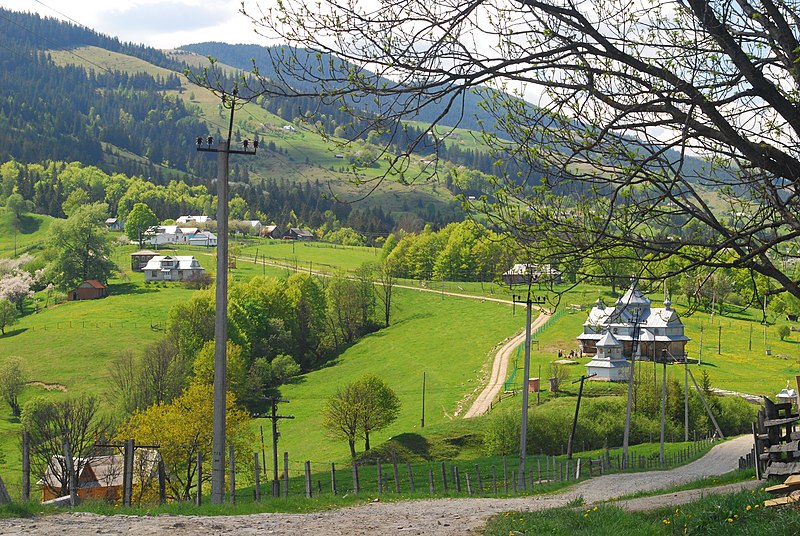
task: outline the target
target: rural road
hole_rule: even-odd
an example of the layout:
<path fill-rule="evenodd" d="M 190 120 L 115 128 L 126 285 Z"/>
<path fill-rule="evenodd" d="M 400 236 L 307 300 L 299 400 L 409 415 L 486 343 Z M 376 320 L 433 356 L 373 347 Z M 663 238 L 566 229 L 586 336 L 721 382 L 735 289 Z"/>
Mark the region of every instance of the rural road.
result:
<path fill-rule="evenodd" d="M 582 496 L 587 505 L 640 491 L 663 489 L 703 477 L 723 474 L 738 468 L 738 459 L 751 449 L 752 436 L 742 436 L 717 445 L 704 457 L 687 465 L 668 471 L 605 475 L 584 481 L 559 494 L 516 498 L 432 499 L 397 502 L 366 502 L 360 505 L 330 511 L 307 514 L 257 514 L 242 516 L 217 516 L 211 517 L 166 515 L 154 516 L 106 516 L 83 513 L 66 513 L 30 519 L 0 519 L 0 535 L 34 535 L 67 534 L 71 536 L 120 535 L 154 536 L 168 533 L 175 536 L 187 536 L 196 534 L 249 536 L 269 534 L 284 535 L 312 534 L 317 536 L 396 534 L 448 536 L 478 535 L 490 516 L 507 511 L 532 511 L 564 506 Z M 762 482 L 748 481 L 719 488 L 681 492 L 629 500 L 619 503 L 622 507 L 633 510 L 643 510 L 686 503 L 713 492 L 727 493 L 738 489 L 758 487 Z"/>
<path fill-rule="evenodd" d="M 497 353 L 494 360 L 491 375 L 488 384 L 478 396 L 467 412 L 465 413 L 464 418 L 470 418 L 482 415 L 489 411 L 492 402 L 500 391 L 505 381 L 508 365 L 511 355 L 516 348 L 525 341 L 525 330 L 523 332 L 514 337 L 501 347 Z M 544 325 L 551 316 L 547 311 L 540 309 L 540 313 L 531 325 L 531 333 L 535 332 L 535 330 Z M 524 377 L 521 384 L 525 385 Z"/>

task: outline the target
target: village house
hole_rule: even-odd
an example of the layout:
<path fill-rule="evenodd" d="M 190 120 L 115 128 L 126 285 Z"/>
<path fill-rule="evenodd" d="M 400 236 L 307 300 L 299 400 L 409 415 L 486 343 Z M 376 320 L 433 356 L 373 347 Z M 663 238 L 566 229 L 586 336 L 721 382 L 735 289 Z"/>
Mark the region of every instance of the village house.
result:
<path fill-rule="evenodd" d="M 311 241 L 316 240 L 316 236 L 312 232 L 308 230 L 297 228 L 290 228 L 284 238 L 305 241 Z"/>
<path fill-rule="evenodd" d="M 181 216 L 176 219 L 176 224 L 180 224 L 197 223 L 202 224 L 210 222 L 213 219 L 208 216 L 202 215 L 187 215 L 185 216 Z"/>
<path fill-rule="evenodd" d="M 591 310 L 583 327 L 583 333 L 577 337 L 582 355 L 599 355 L 598 343 L 602 340 L 606 343 L 611 342 L 604 337 L 607 333 L 613 336 L 614 340 L 621 344 L 621 353 L 627 360 L 635 353 L 636 359 L 677 362 L 684 362 L 686 358 L 685 345 L 690 339 L 684 335 L 684 327 L 677 313 L 672 307 L 669 298 L 665 299 L 663 308 L 651 308 L 651 301 L 642 294 L 634 280 L 625 294 L 617 300 L 615 305 L 607 307 L 600 298 Z"/>
<path fill-rule="evenodd" d="M 189 237 L 198 232 L 198 228 L 194 227 L 180 227 L 176 225 L 169 225 L 165 226 L 154 226 L 150 228 L 145 232 L 146 242 L 152 245 L 181 244 L 189 244 Z"/>
<path fill-rule="evenodd" d="M 538 283 L 551 282 L 555 284 L 560 284 L 562 280 L 562 276 L 561 272 L 555 269 L 549 264 L 539 264 L 517 263 L 502 275 L 502 279 L 505 284 L 510 286 L 516 284 Z"/>
<path fill-rule="evenodd" d="M 141 250 L 130 254 L 131 258 L 131 271 L 142 271 L 145 265 L 154 257 L 158 255 L 157 253 L 150 250 Z"/>
<path fill-rule="evenodd" d="M 123 457 L 119 455 L 104 455 L 88 458 L 73 458 L 73 466 L 77 471 L 77 495 L 80 500 L 94 500 L 117 501 L 122 498 L 123 472 Z M 70 494 L 67 488 L 62 489 L 61 482 L 69 479 L 62 478 L 62 474 L 66 474 L 66 465 L 64 456 L 56 455 L 50 459 L 44 475 L 37 483 L 41 488 L 41 499 L 42 503 Z M 133 485 L 144 479 L 150 479 L 156 476 L 159 457 L 158 452 L 150 449 L 139 449 L 135 455 L 134 460 Z"/>
<path fill-rule="evenodd" d="M 86 300 L 97 299 L 106 297 L 108 295 L 106 285 L 96 280 L 85 280 L 67 293 L 67 301 Z"/>
<path fill-rule="evenodd" d="M 259 235 L 263 227 L 262 223 L 258 220 L 243 220 L 242 223 L 248 225 L 250 229 L 248 234 L 255 235 Z"/>
<path fill-rule="evenodd" d="M 217 247 L 217 236 L 209 231 L 197 231 L 188 237 L 189 244 L 197 246 L 213 247 Z"/>
<path fill-rule="evenodd" d="M 105 220 L 105 224 L 108 229 L 114 231 L 120 231 L 124 230 L 124 224 L 116 218 L 108 218 Z"/>
<path fill-rule="evenodd" d="M 154 281 L 183 281 L 202 276 L 204 271 L 198 260 L 191 256 L 154 256 L 143 269 L 145 282 Z"/>
<path fill-rule="evenodd" d="M 263 226 L 260 232 L 260 236 L 267 238 L 280 238 L 280 231 L 278 231 L 278 226 L 273 224 L 274 225 L 269 225 Z"/>

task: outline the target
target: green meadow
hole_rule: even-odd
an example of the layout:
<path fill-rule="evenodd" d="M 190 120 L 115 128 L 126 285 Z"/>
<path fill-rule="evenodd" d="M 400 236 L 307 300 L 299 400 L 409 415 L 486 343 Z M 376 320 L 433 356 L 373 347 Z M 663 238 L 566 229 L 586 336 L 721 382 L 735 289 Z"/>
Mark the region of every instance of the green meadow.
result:
<path fill-rule="evenodd" d="M 444 459 L 474 460 L 484 456 L 479 438 L 487 417 L 466 421 L 460 417 L 482 388 L 497 349 L 507 339 L 524 329 L 524 308 L 506 303 L 452 296 L 446 292 L 506 299 L 521 291 L 490 283 L 427 283 L 424 290 L 417 281 L 403 281 L 410 289 L 397 287 L 391 326 L 369 335 L 343 351 L 335 361 L 280 388 L 280 396 L 290 401 L 279 410 L 296 418 L 280 421 L 280 452 L 289 452 L 292 471 L 300 470 L 302 462 L 346 464 L 349 458 L 346 442 L 329 438 L 321 427 L 320 413 L 326 399 L 340 387 L 367 371 L 383 377 L 401 399 L 402 409 L 397 421 L 371 438 L 374 448 L 393 438 L 417 452 Z M 129 256 L 138 246 L 118 246 L 113 257 L 122 270 L 110 283 L 110 296 L 104 300 L 47 304 L 44 294 L 37 295 L 38 313 L 31 310 L 0 339 L 0 357 L 16 355 L 25 359 L 31 383 L 23 394 L 23 403 L 36 395 L 61 397 L 85 393 L 106 397 L 110 362 L 124 351 L 138 352 L 162 336 L 171 305 L 188 299 L 192 292 L 179 284 L 144 284 L 142 274 L 129 271 Z M 783 342 L 777 335 L 778 324 L 768 324 L 764 344 L 764 327 L 745 315 L 721 318 L 698 312 L 682 318 L 691 341 L 687 347 L 696 379 L 706 370 L 714 387 L 754 394 L 775 395 L 798 371 L 799 334 L 794 332 Z M 259 274 L 283 277 L 295 270 L 329 273 L 352 269 L 379 258 L 379 249 L 249 239 L 231 241 L 239 253 L 232 280 L 245 280 Z M 565 355 L 574 349 L 589 307 L 600 297 L 613 304 L 607 287 L 584 286 L 563 292 L 555 319 L 542 331 L 534 333 L 531 355 L 531 376 L 549 377 L 549 366 L 561 349 Z M 13 489 L 19 479 L 19 427 L 5 407 L 0 410 L 0 451 L 4 458 L 0 470 Z M 210 272 L 214 272 L 214 250 L 186 247 L 162 253 L 195 255 Z M 577 395 L 577 384 L 570 383 L 585 372 L 586 357 L 568 367 L 570 376 L 558 397 Z M 624 386 L 587 382 L 586 396 L 624 394 Z M 522 376 L 522 352 L 520 347 L 508 370 L 519 387 Z M 500 402 L 499 411 L 517 411 L 521 398 L 509 397 Z M 268 451 L 270 443 L 269 420 L 255 419 L 252 424 L 257 433 L 263 427 Z M 28 244 L 43 240 L 43 230 L 26 234 Z M 668 366 L 668 373 L 682 379 L 682 366 Z M 679 296 L 672 297 L 678 312 L 686 309 Z M 543 380 L 542 404 L 552 397 Z M 650 296 L 657 308 L 662 297 Z M 4 232 L 0 248 L 9 242 Z M 423 373 L 425 378 L 423 427 Z"/>

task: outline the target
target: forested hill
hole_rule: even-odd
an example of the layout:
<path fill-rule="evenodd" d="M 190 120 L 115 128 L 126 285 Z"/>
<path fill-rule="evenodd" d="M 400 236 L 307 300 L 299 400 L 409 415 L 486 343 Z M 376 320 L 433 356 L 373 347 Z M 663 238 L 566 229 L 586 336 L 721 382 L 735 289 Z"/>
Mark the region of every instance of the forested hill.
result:
<path fill-rule="evenodd" d="M 25 162 L 41 162 L 49 160 L 76 161 L 101 166 L 113 159 L 115 171 L 146 176 L 163 183 L 171 176 L 166 167 L 197 175 L 214 173 L 207 160 L 194 157 L 193 134 L 207 130 L 195 113 L 188 109 L 182 100 L 164 95 L 163 91 L 179 89 L 181 85 L 177 74 L 157 77 L 146 74 L 112 71 L 98 64 L 88 72 L 82 67 L 57 65 L 51 61 L 48 50 L 70 49 L 80 46 L 98 46 L 177 69 L 181 66 L 154 49 L 128 44 L 58 20 L 0 10 L 0 160 L 16 159 Z M 113 152 L 126 151 L 141 158 L 112 159 Z"/>
<path fill-rule="evenodd" d="M 216 42 L 206 42 L 180 46 L 181 50 L 191 51 L 204 56 L 210 56 L 223 63 L 247 71 L 252 70 L 255 62 L 260 74 L 268 79 L 276 79 L 270 55 L 271 52 L 279 50 L 278 46 L 268 47 L 252 44 L 231 44 Z M 442 125 L 478 131 L 482 128 L 491 129 L 496 121 L 483 110 L 479 103 L 482 98 L 476 94 L 469 93 L 464 96 L 463 103 L 459 106 L 457 102 L 448 113 L 445 103 L 432 103 L 415 116 L 406 119 L 429 123 L 437 121 Z M 316 89 L 315 84 L 295 77 L 295 79 L 285 80 L 289 85 L 303 91 Z M 378 113 L 381 109 L 367 98 L 362 104 L 370 111 Z M 322 68 L 328 63 L 327 59 L 317 60 Z M 445 115 L 438 119 L 441 114 Z"/>

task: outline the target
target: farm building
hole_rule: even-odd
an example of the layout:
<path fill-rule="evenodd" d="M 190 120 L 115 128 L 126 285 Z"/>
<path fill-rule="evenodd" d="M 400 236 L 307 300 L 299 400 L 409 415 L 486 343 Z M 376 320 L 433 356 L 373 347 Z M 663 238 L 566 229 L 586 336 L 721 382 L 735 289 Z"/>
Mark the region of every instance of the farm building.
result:
<path fill-rule="evenodd" d="M 596 355 L 597 345 L 605 333 L 611 333 L 622 345 L 622 354 L 630 359 L 635 345 L 637 358 L 656 360 L 664 359 L 682 362 L 686 359 L 685 346 L 690 339 L 684 335 L 684 326 L 668 298 L 664 302 L 664 308 L 651 308 L 651 301 L 642 294 L 634 280 L 625 294 L 619 298 L 614 306 L 608 307 L 599 299 L 591 311 L 583 327 L 583 333 L 577 337 L 583 355 Z"/>
<path fill-rule="evenodd" d="M 145 281 L 182 281 L 203 275 L 204 270 L 197 259 L 193 256 L 154 256 L 143 269 Z"/>
<path fill-rule="evenodd" d="M 122 496 L 123 474 L 123 457 L 118 455 L 105 455 L 88 458 L 73 458 L 73 465 L 77 472 L 77 494 L 80 500 L 95 500 L 118 501 Z M 61 482 L 69 479 L 61 477 L 67 473 L 64 455 L 56 455 L 51 458 L 44 475 L 37 483 L 41 488 L 41 501 L 43 502 L 67 495 L 69 491 L 67 487 L 63 488 Z M 159 455 L 157 451 L 146 449 L 136 450 L 134 457 L 133 485 L 144 479 L 156 478 Z"/>
<path fill-rule="evenodd" d="M 189 244 L 199 246 L 213 247 L 217 246 L 217 236 L 209 231 L 197 231 L 188 237 Z"/>
<path fill-rule="evenodd" d="M 185 216 L 180 216 L 175 220 L 177 224 L 185 224 L 193 222 L 196 223 L 207 223 L 213 220 L 208 216 L 202 215 L 187 215 Z"/>
<path fill-rule="evenodd" d="M 284 238 L 299 240 L 311 241 L 316 240 L 316 236 L 312 232 L 308 230 L 297 228 L 290 228 Z"/>
<path fill-rule="evenodd" d="M 104 298 L 108 295 L 106 286 L 97 280 L 85 280 L 76 287 L 67 293 L 67 301 L 85 300 Z"/>
<path fill-rule="evenodd" d="M 536 283 L 551 282 L 557 284 L 561 283 L 562 277 L 561 272 L 555 269 L 549 264 L 539 264 L 517 263 L 502 275 L 503 282 L 510 286 L 516 284 L 526 284 L 529 282 Z"/>
<path fill-rule="evenodd" d="M 120 231 L 124 230 L 124 224 L 116 218 L 106 218 L 105 223 L 106 227 L 110 230 L 116 231 Z"/>
<path fill-rule="evenodd" d="M 149 250 L 142 250 L 132 253 L 131 254 L 131 269 L 134 271 L 142 271 L 144 267 L 149 261 L 149 260 L 158 255 L 157 253 Z"/>

